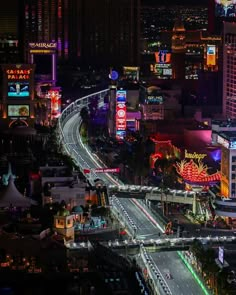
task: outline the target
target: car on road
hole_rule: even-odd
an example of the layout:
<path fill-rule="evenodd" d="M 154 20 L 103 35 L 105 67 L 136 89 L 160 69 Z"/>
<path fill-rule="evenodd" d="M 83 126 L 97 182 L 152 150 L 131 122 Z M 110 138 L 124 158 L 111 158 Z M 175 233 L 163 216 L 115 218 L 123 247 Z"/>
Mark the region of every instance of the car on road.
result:
<path fill-rule="evenodd" d="M 168 279 L 173 279 L 173 278 L 169 270 L 167 272 L 166 270 L 165 277 Z"/>

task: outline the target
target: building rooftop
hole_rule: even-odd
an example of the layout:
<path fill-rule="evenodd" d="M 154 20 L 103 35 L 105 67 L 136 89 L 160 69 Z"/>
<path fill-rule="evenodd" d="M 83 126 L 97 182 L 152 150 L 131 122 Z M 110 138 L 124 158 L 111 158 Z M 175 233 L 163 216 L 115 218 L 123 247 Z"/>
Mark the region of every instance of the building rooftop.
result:
<path fill-rule="evenodd" d="M 231 121 L 227 120 L 212 120 L 212 125 L 218 125 L 220 127 L 236 127 L 236 120 L 229 120 Z"/>
<path fill-rule="evenodd" d="M 223 132 L 218 132 L 219 135 L 225 139 L 231 142 L 232 142 L 236 141 L 236 131 L 221 131 Z"/>

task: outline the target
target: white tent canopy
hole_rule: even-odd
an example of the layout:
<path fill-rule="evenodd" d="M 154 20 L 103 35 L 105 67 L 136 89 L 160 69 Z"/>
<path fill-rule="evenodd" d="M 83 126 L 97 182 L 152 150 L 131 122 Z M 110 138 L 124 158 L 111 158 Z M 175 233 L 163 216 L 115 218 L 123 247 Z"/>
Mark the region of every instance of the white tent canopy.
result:
<path fill-rule="evenodd" d="M 12 175 L 10 175 L 9 180 L 7 187 L 0 191 L 0 207 L 29 207 L 35 202 L 32 200 L 23 196 L 17 189 L 14 183 L 14 179 Z"/>

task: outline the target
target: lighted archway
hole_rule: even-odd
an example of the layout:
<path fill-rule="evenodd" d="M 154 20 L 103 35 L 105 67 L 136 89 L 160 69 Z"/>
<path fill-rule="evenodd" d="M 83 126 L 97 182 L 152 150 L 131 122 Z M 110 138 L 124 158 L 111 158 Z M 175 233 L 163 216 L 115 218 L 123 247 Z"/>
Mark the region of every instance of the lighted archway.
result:
<path fill-rule="evenodd" d="M 29 126 L 27 122 L 27 121 L 20 119 L 21 120 L 17 119 L 12 121 L 9 123 L 9 128 L 14 128 L 18 126 L 24 126 L 28 127 Z"/>

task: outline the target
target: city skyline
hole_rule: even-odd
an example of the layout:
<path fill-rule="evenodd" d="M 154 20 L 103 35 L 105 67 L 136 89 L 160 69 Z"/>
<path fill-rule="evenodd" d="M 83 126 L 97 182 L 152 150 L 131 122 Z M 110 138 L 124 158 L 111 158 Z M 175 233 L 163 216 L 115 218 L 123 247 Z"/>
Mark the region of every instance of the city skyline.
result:
<path fill-rule="evenodd" d="M 151 5 L 155 6 L 162 5 L 166 6 L 173 5 L 184 5 L 186 6 L 191 5 L 195 5 L 195 6 L 199 5 L 203 5 L 207 6 L 208 5 L 208 1 L 206 0 L 198 0 L 200 1 L 192 0 L 169 0 L 167 5 L 167 2 L 163 0 L 141 0 L 141 4 L 144 5 Z"/>

